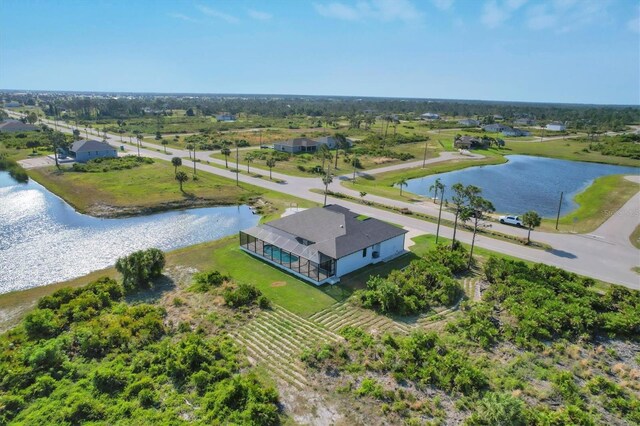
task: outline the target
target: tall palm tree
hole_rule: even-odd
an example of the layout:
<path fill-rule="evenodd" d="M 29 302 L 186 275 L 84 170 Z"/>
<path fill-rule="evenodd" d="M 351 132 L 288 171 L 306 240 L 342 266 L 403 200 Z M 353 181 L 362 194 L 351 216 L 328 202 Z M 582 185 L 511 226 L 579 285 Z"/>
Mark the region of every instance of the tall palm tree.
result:
<path fill-rule="evenodd" d="M 330 170 L 327 170 L 327 173 L 322 177 L 322 181 L 325 186 L 324 197 L 324 206 L 326 206 L 327 202 L 328 186 L 333 182 L 333 178 L 330 172 Z"/>
<path fill-rule="evenodd" d="M 183 171 L 180 171 L 176 173 L 175 178 L 179 183 L 180 187 L 180 191 L 183 192 L 183 183 L 188 181 L 189 179 L 188 175 Z"/>
<path fill-rule="evenodd" d="M 436 238 L 435 243 L 438 243 L 440 223 L 441 223 L 441 216 L 445 189 L 445 185 L 441 182 L 440 178 L 437 178 L 434 184 L 430 187 L 430 191 L 435 189 L 434 202 L 436 200 L 438 192 L 440 192 L 440 202 L 438 220 L 437 225 Z"/>
<path fill-rule="evenodd" d="M 275 158 L 268 158 L 266 162 L 267 167 L 269 167 L 270 176 L 270 180 L 272 180 L 272 168 L 275 167 L 276 163 L 276 162 Z"/>
<path fill-rule="evenodd" d="M 254 157 L 255 158 L 253 153 L 247 153 L 245 156 L 245 160 L 247 163 L 247 173 L 251 172 L 250 171 L 250 163 L 254 161 Z"/>
<path fill-rule="evenodd" d="M 338 158 L 339 150 L 342 148 L 346 156 L 346 146 L 348 146 L 348 143 L 345 135 L 341 133 L 337 133 L 333 136 L 336 140 L 336 147 L 335 162 L 335 166 L 334 168 L 338 169 Z"/>
<path fill-rule="evenodd" d="M 192 158 L 191 153 L 191 152 L 193 149 L 194 145 L 192 144 L 187 144 L 185 148 L 187 149 L 190 160 Z"/>
<path fill-rule="evenodd" d="M 481 197 L 481 189 L 470 184 L 467 188 L 467 192 L 469 199 L 469 207 L 470 215 L 473 219 L 473 225 L 474 227 L 471 248 L 470 250 L 467 268 L 471 266 L 472 258 L 475 242 L 477 232 L 480 221 L 486 219 L 486 213 L 495 211 L 493 204 L 488 200 Z"/>
<path fill-rule="evenodd" d="M 455 209 L 455 213 L 454 228 L 451 248 L 453 249 L 455 246 L 458 218 L 466 219 L 467 215 L 466 203 L 468 199 L 466 188 L 460 183 L 457 183 L 452 186 L 454 193 L 452 199 Z"/>
<path fill-rule="evenodd" d="M 324 169 L 325 163 L 326 160 L 331 158 L 331 153 L 329 147 L 325 144 L 323 144 L 319 147 L 318 152 L 318 156 L 321 158 L 322 162 L 322 169 Z"/>
<path fill-rule="evenodd" d="M 164 149 L 164 153 L 167 154 L 167 148 L 166 148 L 169 143 L 169 141 L 168 140 L 163 138 L 161 142 L 162 146 L 163 144 Z"/>
<path fill-rule="evenodd" d="M 408 184 L 408 183 L 407 179 L 403 177 L 404 178 L 400 178 L 396 183 L 396 185 L 398 185 L 400 189 L 400 196 L 404 195 L 403 194 L 403 187 L 407 186 Z"/>
<path fill-rule="evenodd" d="M 171 162 L 174 167 L 174 174 L 177 174 L 177 168 L 182 165 L 182 161 L 181 158 L 177 157 L 173 157 L 171 161 Z"/>
<path fill-rule="evenodd" d="M 139 158 L 140 156 L 140 149 L 141 143 L 143 139 L 143 137 L 142 133 L 138 131 L 136 135 L 137 142 L 138 156 Z"/>
<path fill-rule="evenodd" d="M 221 154 L 224 155 L 225 159 L 225 168 L 228 168 L 228 158 L 231 153 L 230 149 L 226 146 L 224 146 L 221 150 Z"/>

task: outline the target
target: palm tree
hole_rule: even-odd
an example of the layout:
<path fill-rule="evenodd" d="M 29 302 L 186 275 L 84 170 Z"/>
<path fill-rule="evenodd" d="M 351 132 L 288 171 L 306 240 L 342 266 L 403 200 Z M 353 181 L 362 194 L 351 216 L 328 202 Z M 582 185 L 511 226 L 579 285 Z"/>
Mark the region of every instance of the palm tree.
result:
<path fill-rule="evenodd" d="M 162 139 L 161 144 L 163 145 L 164 149 L 164 153 L 167 154 L 166 146 L 170 143 L 169 142 L 167 139 Z"/>
<path fill-rule="evenodd" d="M 400 189 L 400 196 L 402 196 L 403 192 L 403 187 L 407 186 L 408 184 L 408 183 L 407 179 L 403 177 L 404 178 L 400 178 L 396 183 L 396 185 L 398 185 Z"/>
<path fill-rule="evenodd" d="M 143 137 L 142 133 L 138 131 L 136 135 L 136 137 L 138 145 L 138 157 L 140 157 L 140 149 L 141 143 L 143 139 Z"/>
<path fill-rule="evenodd" d="M 477 231 L 480 221 L 486 219 L 486 213 L 495 211 L 493 204 L 489 201 L 480 196 L 481 192 L 481 189 L 472 185 L 470 185 L 466 188 L 469 199 L 469 210 L 470 214 L 473 218 L 474 225 L 472 241 L 467 267 L 470 269 Z"/>
<path fill-rule="evenodd" d="M 322 144 L 318 150 L 318 156 L 321 158 L 322 162 L 322 169 L 324 169 L 325 163 L 326 160 L 331 158 L 331 153 L 329 148 L 326 144 Z"/>
<path fill-rule="evenodd" d="M 191 158 L 191 152 L 194 148 L 194 145 L 192 144 L 187 144 L 185 148 L 188 150 L 189 157 L 191 160 L 192 156 Z"/>
<path fill-rule="evenodd" d="M 429 192 L 434 191 L 433 202 L 435 203 L 438 197 L 438 193 L 440 189 L 445 186 L 441 183 L 441 178 L 437 178 L 433 184 L 429 187 Z"/>
<path fill-rule="evenodd" d="M 457 183 L 452 186 L 455 195 L 451 198 L 455 207 L 455 213 L 454 228 L 452 240 L 452 244 L 451 248 L 453 249 L 455 246 L 458 219 L 462 216 L 466 216 L 466 212 L 465 210 L 467 198 L 466 188 L 460 183 Z"/>
<path fill-rule="evenodd" d="M 530 244 L 530 234 L 532 229 L 540 226 L 541 222 L 541 218 L 537 212 L 533 211 L 529 211 L 523 214 L 522 220 L 523 224 L 528 228 L 527 244 Z"/>
<path fill-rule="evenodd" d="M 179 183 L 180 187 L 180 191 L 183 192 L 183 183 L 188 181 L 189 179 L 188 175 L 183 171 L 180 171 L 176 173 L 175 178 Z"/>
<path fill-rule="evenodd" d="M 366 192 L 362 191 L 361 190 L 359 194 L 361 198 L 362 203 L 363 202 L 364 204 L 364 198 L 367 194 Z"/>
<path fill-rule="evenodd" d="M 322 177 L 322 181 L 325 186 L 324 197 L 324 206 L 326 206 L 327 202 L 328 186 L 333 182 L 333 178 L 329 170 L 327 170 L 327 173 Z"/>
<path fill-rule="evenodd" d="M 272 169 L 274 166 L 275 168 L 276 162 L 275 158 L 269 158 L 266 162 L 266 164 L 269 168 L 270 176 L 270 180 L 272 180 Z"/>
<path fill-rule="evenodd" d="M 337 133 L 333 136 L 336 140 L 336 149 L 335 160 L 335 164 L 334 168 L 338 169 L 338 158 L 339 150 L 342 149 L 344 150 L 346 156 L 346 150 L 345 146 L 348 146 L 347 140 L 345 135 L 341 133 Z"/>
<path fill-rule="evenodd" d="M 228 157 L 231 153 L 230 149 L 226 146 L 224 146 L 221 150 L 221 154 L 224 155 L 225 159 L 225 168 L 228 168 Z"/>
<path fill-rule="evenodd" d="M 174 174 L 178 175 L 177 174 L 177 168 L 182 165 L 182 161 L 181 158 L 177 157 L 173 157 L 171 161 L 171 162 L 174 167 Z"/>
<path fill-rule="evenodd" d="M 437 178 L 434 184 L 430 188 L 430 190 L 435 190 L 434 202 L 436 198 L 439 190 L 440 192 L 440 202 L 438 220 L 437 225 L 436 238 L 435 243 L 438 243 L 440 223 L 441 223 L 441 216 L 442 212 L 443 200 L 445 189 L 445 185 L 441 182 L 440 178 Z"/>

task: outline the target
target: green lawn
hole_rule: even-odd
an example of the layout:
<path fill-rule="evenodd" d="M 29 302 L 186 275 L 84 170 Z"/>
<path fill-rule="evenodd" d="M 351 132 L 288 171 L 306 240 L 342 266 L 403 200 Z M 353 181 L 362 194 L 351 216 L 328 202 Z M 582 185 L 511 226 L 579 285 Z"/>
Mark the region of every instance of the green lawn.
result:
<path fill-rule="evenodd" d="M 629 239 L 634 246 L 639 249 L 640 249 L 640 225 L 638 225 L 629 237 Z"/>
<path fill-rule="evenodd" d="M 610 175 L 598 178 L 584 191 L 576 196 L 575 200 L 579 207 L 573 212 L 560 218 L 559 225 L 559 230 L 583 233 L 594 231 L 625 204 L 628 200 L 640 190 L 640 185 L 625 179 L 623 175 Z M 548 231 L 555 230 L 555 219 L 544 219 L 540 229 Z"/>

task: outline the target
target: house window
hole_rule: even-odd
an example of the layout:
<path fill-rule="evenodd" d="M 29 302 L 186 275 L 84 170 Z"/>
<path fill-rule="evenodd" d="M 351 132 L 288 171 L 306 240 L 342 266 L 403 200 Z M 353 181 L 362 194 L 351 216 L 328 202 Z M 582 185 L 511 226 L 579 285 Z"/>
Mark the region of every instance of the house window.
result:
<path fill-rule="evenodd" d="M 366 257 L 367 255 L 367 248 L 364 248 L 362 252 L 362 257 Z"/>

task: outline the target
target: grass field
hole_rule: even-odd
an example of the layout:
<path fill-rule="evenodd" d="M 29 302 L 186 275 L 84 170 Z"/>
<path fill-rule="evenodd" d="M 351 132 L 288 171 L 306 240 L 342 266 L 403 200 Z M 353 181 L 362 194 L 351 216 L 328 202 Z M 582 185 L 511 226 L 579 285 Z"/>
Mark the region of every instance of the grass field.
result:
<path fill-rule="evenodd" d="M 559 225 L 559 231 L 569 231 L 581 233 L 591 232 L 597 228 L 624 205 L 628 200 L 640 190 L 640 185 L 625 179 L 623 175 L 611 175 L 598 178 L 586 190 L 574 197 L 579 206 L 575 211 L 560 218 Z M 555 230 L 555 219 L 544 219 L 540 229 L 547 231 Z"/>

